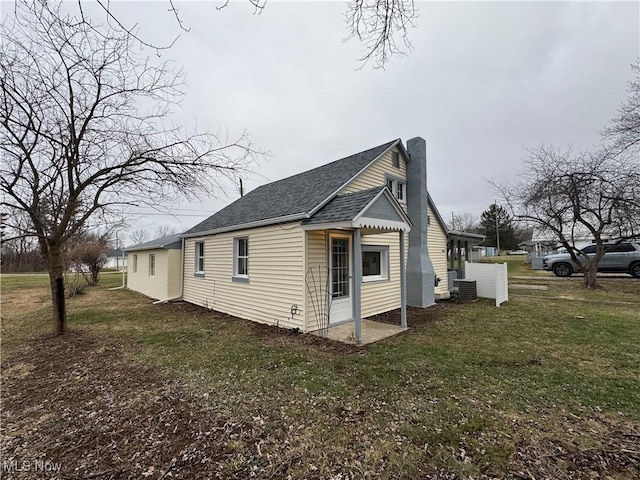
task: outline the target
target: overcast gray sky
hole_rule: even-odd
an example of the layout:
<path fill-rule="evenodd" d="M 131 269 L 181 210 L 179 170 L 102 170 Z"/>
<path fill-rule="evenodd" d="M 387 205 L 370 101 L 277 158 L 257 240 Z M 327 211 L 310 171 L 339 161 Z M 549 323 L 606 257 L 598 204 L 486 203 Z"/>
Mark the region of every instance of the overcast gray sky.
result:
<path fill-rule="evenodd" d="M 180 33 L 177 44 L 161 56 L 176 59 L 187 73 L 188 92 L 179 119 L 238 135 L 246 128 L 255 144 L 274 155 L 255 169 L 257 174 L 245 181 L 246 190 L 317 166 L 400 137 L 404 141 L 417 135 L 427 139 L 428 187 L 443 217 L 450 218 L 452 212 L 471 212 L 478 216 L 496 197 L 485 178 L 512 178 L 522 169 L 528 153 L 523 148 L 545 142 L 588 149 L 599 143 L 599 131 L 606 125 L 624 99 L 627 82 L 631 79 L 630 65 L 640 56 L 640 2 L 417 2 L 419 17 L 410 35 L 414 48 L 406 57 L 393 59 L 383 71 L 369 66 L 357 70 L 361 47 L 354 39 L 346 43 L 345 2 L 269 1 L 261 14 L 255 16 L 248 1 L 236 0 L 219 12 L 211 2 L 174 2 L 189 33 L 181 32 L 166 0 L 140 3 L 118 2 L 111 4 L 122 19 L 140 24 L 140 37 L 165 44 Z M 135 224 L 152 230 L 157 223 L 175 224 L 185 230 L 204 218 L 189 210 L 177 218 L 150 216 Z M 227 198 L 207 199 L 201 207 L 210 214 L 238 197 L 232 185 Z M 201 208 L 184 203 L 181 208 Z"/>

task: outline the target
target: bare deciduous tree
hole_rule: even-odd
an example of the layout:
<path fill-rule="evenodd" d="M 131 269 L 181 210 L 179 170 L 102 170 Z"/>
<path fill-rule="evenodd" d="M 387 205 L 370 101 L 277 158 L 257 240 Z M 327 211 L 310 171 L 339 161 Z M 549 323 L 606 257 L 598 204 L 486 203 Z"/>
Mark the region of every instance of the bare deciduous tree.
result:
<path fill-rule="evenodd" d="M 72 270 L 83 275 L 89 285 L 97 285 L 99 280 L 99 275 L 100 271 L 107 263 L 107 255 L 111 236 L 109 232 L 100 233 L 86 232 L 82 232 L 75 235 L 69 240 L 69 244 L 67 250 L 67 264 L 70 270 Z M 89 276 L 85 276 L 88 272 Z"/>
<path fill-rule="evenodd" d="M 62 250 L 71 237 L 90 223 L 104 223 L 116 205 L 161 205 L 180 195 L 195 196 L 216 191 L 223 177 L 234 177 L 259 156 L 244 136 L 234 142 L 220 141 L 211 134 L 189 133 L 182 128 L 170 126 L 171 108 L 179 104 L 183 91 L 183 79 L 171 63 L 143 55 L 139 44 L 129 33 L 111 25 L 95 25 L 85 19 L 61 13 L 59 4 L 43 0 L 30 3 L 17 2 L 1 26 L 2 43 L 0 58 L 0 146 L 3 156 L 0 179 L 4 207 L 26 213 L 31 223 L 24 235 L 35 237 L 48 268 L 54 311 L 54 333 L 61 334 L 66 328 Z"/>
<path fill-rule="evenodd" d="M 146 230 L 142 229 L 136 229 L 129 234 L 129 238 L 132 243 L 132 245 L 136 245 L 142 243 L 143 243 L 148 240 L 149 240 L 150 235 L 149 234 Z"/>
<path fill-rule="evenodd" d="M 451 230 L 465 232 L 474 232 L 478 229 L 479 225 L 477 216 L 469 212 L 464 212 L 460 213 L 452 213 L 451 220 L 447 222 L 447 227 Z"/>
<path fill-rule="evenodd" d="M 607 142 L 610 142 L 612 150 L 618 152 L 629 150 L 636 152 L 640 152 L 640 59 L 631 67 L 637 77 L 628 84 L 628 96 L 626 100 L 620 107 L 617 114 L 613 119 L 609 127 L 604 130 L 603 134 Z"/>
<path fill-rule="evenodd" d="M 158 238 L 169 236 L 178 233 L 178 230 L 173 226 L 165 224 L 163 224 L 156 227 L 155 234 Z"/>
<path fill-rule="evenodd" d="M 583 265 L 584 285 L 591 288 L 597 287 L 597 266 L 605 252 L 604 243 L 608 240 L 620 241 L 640 237 L 640 159 L 631 155 L 615 155 L 606 151 L 573 153 L 570 149 L 564 152 L 556 148 L 543 146 L 531 151 L 526 170 L 515 183 L 495 185 L 513 211 L 515 218 L 537 226 L 541 233 L 551 233 L 569 252 L 573 261 Z M 575 239 L 589 235 L 598 247 L 595 257 L 588 257 L 575 247 Z"/>

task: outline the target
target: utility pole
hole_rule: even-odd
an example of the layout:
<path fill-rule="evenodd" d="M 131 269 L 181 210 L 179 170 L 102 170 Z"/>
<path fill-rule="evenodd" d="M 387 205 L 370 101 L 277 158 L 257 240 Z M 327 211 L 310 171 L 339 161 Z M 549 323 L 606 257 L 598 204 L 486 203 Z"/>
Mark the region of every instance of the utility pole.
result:
<path fill-rule="evenodd" d="M 240 188 L 240 196 L 243 197 L 244 193 L 243 185 L 243 181 L 241 177 L 239 180 Z"/>

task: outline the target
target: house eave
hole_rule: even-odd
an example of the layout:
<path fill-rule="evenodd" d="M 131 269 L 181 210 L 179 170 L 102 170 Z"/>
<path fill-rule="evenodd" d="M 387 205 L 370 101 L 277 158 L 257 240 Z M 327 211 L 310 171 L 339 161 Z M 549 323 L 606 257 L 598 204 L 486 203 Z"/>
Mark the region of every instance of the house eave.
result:
<path fill-rule="evenodd" d="M 309 224 L 302 226 L 303 230 L 307 231 L 320 230 L 345 229 L 349 229 L 353 228 L 353 222 L 325 222 L 327 223 Z"/>
<path fill-rule="evenodd" d="M 128 248 L 124 250 L 127 252 L 135 252 L 139 251 L 156 250 L 180 250 L 181 248 L 180 246 L 174 247 L 168 247 L 164 245 L 150 245 L 152 246 L 147 246 L 139 248 Z M 121 257 L 109 257 L 112 258 L 123 258 Z"/>
<path fill-rule="evenodd" d="M 181 238 L 192 238 L 212 235 L 250 229 L 283 223 L 287 223 L 302 220 L 309 218 L 309 215 L 302 213 L 304 214 L 296 214 L 272 218 L 248 223 L 229 226 L 182 235 Z"/>

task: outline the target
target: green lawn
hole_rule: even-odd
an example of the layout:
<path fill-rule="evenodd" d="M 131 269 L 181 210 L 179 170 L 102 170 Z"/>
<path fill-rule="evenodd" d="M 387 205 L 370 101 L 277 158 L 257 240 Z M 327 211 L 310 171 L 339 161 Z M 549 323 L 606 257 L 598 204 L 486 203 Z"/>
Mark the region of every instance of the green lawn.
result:
<path fill-rule="evenodd" d="M 475 479 L 482 474 L 503 477 L 522 470 L 535 478 L 570 474 L 584 452 L 608 454 L 621 431 L 640 431 L 640 281 L 630 278 L 602 279 L 603 289 L 593 292 L 582 289 L 579 277 L 560 280 L 530 271 L 521 257 L 508 258 L 510 273 L 531 275 L 531 279 L 512 282 L 547 287 L 543 290 L 512 289 L 510 300 L 498 309 L 488 299 L 465 305 L 450 303 L 436 305 L 429 321 L 418 320 L 419 315 L 410 312 L 408 332 L 362 349 L 343 349 L 264 328 L 242 320 L 186 305 L 153 305 L 140 295 L 124 290 L 107 290 L 120 284 L 120 275 L 104 275 L 100 286 L 68 301 L 70 328 L 85 331 L 107 343 L 121 345 L 132 360 L 158 368 L 183 382 L 213 410 L 231 419 L 259 419 L 268 435 L 263 448 L 278 458 L 305 459 L 287 464 L 287 471 L 295 478 L 308 477 L 329 478 L 337 472 L 357 478 L 415 478 L 443 471 Z M 29 339 L 50 330 L 46 277 L 2 275 L 3 361 Z M 637 469 L 600 467 L 595 464 L 580 467 L 616 478 L 633 478 Z M 238 455 L 230 469 L 247 467 L 247 446 L 238 438 Z"/>

